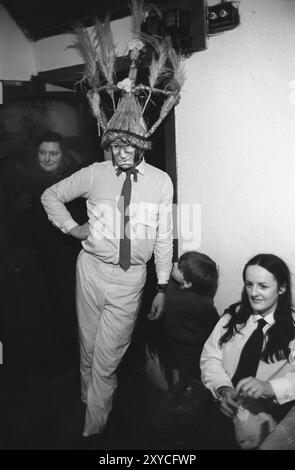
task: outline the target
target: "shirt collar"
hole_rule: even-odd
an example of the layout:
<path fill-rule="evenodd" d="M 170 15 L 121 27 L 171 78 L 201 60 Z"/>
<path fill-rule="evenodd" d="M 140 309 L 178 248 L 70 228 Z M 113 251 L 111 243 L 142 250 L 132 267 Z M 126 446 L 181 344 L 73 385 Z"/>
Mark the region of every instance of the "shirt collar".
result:
<path fill-rule="evenodd" d="M 145 161 L 144 158 L 143 158 L 139 165 L 136 168 L 140 174 L 144 174 L 145 165 Z"/>
<path fill-rule="evenodd" d="M 274 315 L 275 309 L 274 310 L 270 312 L 270 313 L 263 317 L 262 316 L 258 314 L 253 314 L 252 316 L 254 324 L 255 323 L 262 318 L 263 318 L 268 325 L 273 325 L 275 321 L 274 319 Z"/>

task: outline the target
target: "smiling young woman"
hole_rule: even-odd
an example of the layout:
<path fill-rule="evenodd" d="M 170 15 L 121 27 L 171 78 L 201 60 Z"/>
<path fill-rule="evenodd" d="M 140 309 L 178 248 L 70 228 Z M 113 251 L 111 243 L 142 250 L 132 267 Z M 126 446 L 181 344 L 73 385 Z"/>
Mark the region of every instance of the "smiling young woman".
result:
<path fill-rule="evenodd" d="M 204 346 L 200 363 L 203 383 L 210 392 L 212 400 L 203 430 L 203 442 L 198 444 L 200 448 L 235 448 L 234 427 L 234 420 L 239 408 L 239 398 L 242 396 L 256 403 L 278 423 L 295 403 L 295 327 L 292 300 L 289 268 L 282 259 L 272 254 L 259 254 L 247 262 L 243 271 L 244 286 L 240 302 L 231 305 L 219 321 Z M 251 367 L 239 367 L 247 349 L 246 363 L 251 362 Z M 261 337 L 261 342 L 253 348 L 253 339 L 257 332 Z M 249 344 L 251 342 L 251 355 Z M 209 421 L 215 424 L 210 425 Z"/>
<path fill-rule="evenodd" d="M 279 285 L 277 279 L 271 272 L 259 265 L 249 265 L 245 271 L 245 287 L 250 305 L 253 309 L 253 313 L 265 316 L 276 309 L 278 302 L 279 295 L 283 294 L 286 290 L 286 285 Z"/>

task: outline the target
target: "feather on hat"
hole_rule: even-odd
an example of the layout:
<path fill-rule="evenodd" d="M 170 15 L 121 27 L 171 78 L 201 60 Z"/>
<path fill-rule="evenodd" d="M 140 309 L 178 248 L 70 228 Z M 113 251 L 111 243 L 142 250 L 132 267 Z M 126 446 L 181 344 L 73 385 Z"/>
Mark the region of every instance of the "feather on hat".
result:
<path fill-rule="evenodd" d="M 107 147 L 113 142 L 118 139 L 144 150 L 151 148 L 151 143 L 149 139 L 163 120 L 180 99 L 180 91 L 185 79 L 182 61 L 166 39 L 160 39 L 141 32 L 141 26 L 152 9 L 156 10 L 160 14 L 153 5 L 145 6 L 143 0 L 131 0 L 130 8 L 131 12 L 132 38 L 128 44 L 128 54 L 130 62 L 128 77 L 116 83 L 116 63 L 117 55 L 110 24 L 110 18 L 108 14 L 103 23 L 96 18 L 94 29 L 90 32 L 83 26 L 77 26 L 74 30 L 74 41 L 70 47 L 77 49 L 86 64 L 81 82 L 88 87 L 87 96 L 94 114 L 97 120 L 99 136 L 102 130 L 102 146 Z M 164 99 L 155 122 L 150 123 L 149 130 L 144 116 L 148 105 L 154 94 L 161 95 Z M 148 68 L 148 84 L 138 83 L 138 69 L 146 55 L 147 45 L 151 46 L 153 52 Z M 111 106 L 110 110 L 103 95 L 107 95 Z"/>

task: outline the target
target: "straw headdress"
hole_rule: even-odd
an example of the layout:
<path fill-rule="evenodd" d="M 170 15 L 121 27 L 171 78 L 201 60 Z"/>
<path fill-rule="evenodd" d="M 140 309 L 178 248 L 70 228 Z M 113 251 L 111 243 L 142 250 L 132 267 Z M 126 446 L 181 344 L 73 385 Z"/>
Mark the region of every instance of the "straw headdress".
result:
<path fill-rule="evenodd" d="M 97 119 L 99 136 L 102 130 L 102 146 L 106 147 L 118 139 L 144 150 L 151 148 L 150 137 L 170 111 L 178 102 L 180 98 L 180 90 L 184 82 L 184 75 L 183 66 L 180 58 L 167 40 L 158 38 L 141 32 L 141 26 L 152 9 L 158 12 L 154 6 L 144 6 L 144 0 L 131 0 L 130 8 L 131 14 L 132 38 L 128 44 L 128 50 L 129 68 L 127 77 L 120 81 L 116 81 L 117 69 L 119 61 L 116 54 L 116 48 L 113 39 L 109 16 L 102 22 L 96 18 L 95 26 L 90 33 L 84 26 L 77 26 L 74 31 L 74 42 L 70 47 L 77 48 L 85 63 L 84 73 L 81 81 L 88 89 L 87 94 L 93 113 Z M 153 103 L 153 95 L 160 95 L 162 99 L 158 114 L 154 122 L 147 124 L 145 116 L 148 104 Z M 148 73 L 147 83 L 140 83 L 138 79 L 139 66 L 143 64 L 147 67 Z M 152 51 L 148 58 L 148 51 Z"/>

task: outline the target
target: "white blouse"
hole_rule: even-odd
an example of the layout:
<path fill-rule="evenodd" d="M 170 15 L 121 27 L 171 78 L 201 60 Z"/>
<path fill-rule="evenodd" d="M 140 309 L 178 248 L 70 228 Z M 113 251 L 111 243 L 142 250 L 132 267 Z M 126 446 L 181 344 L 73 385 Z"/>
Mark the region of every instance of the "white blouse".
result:
<path fill-rule="evenodd" d="M 234 374 L 238 364 L 241 352 L 247 340 L 257 326 L 257 321 L 262 317 L 259 315 L 251 315 L 246 325 L 240 329 L 241 333 L 234 336 L 220 347 L 218 343 L 220 338 L 225 332 L 224 326 L 228 323 L 231 315 L 225 314 L 218 322 L 205 344 L 202 353 L 200 362 L 202 379 L 204 384 L 212 393 L 215 398 L 220 398 L 217 392 L 218 388 L 225 386 L 233 387 L 231 380 Z M 269 381 L 275 393 L 276 399 L 280 405 L 295 399 L 295 339 L 289 345 L 291 351 L 288 360 L 285 359 L 267 363 L 260 360 L 256 376 L 257 378 L 265 381 Z M 273 312 L 264 317 L 267 323 L 263 329 L 264 334 L 274 322 Z"/>

